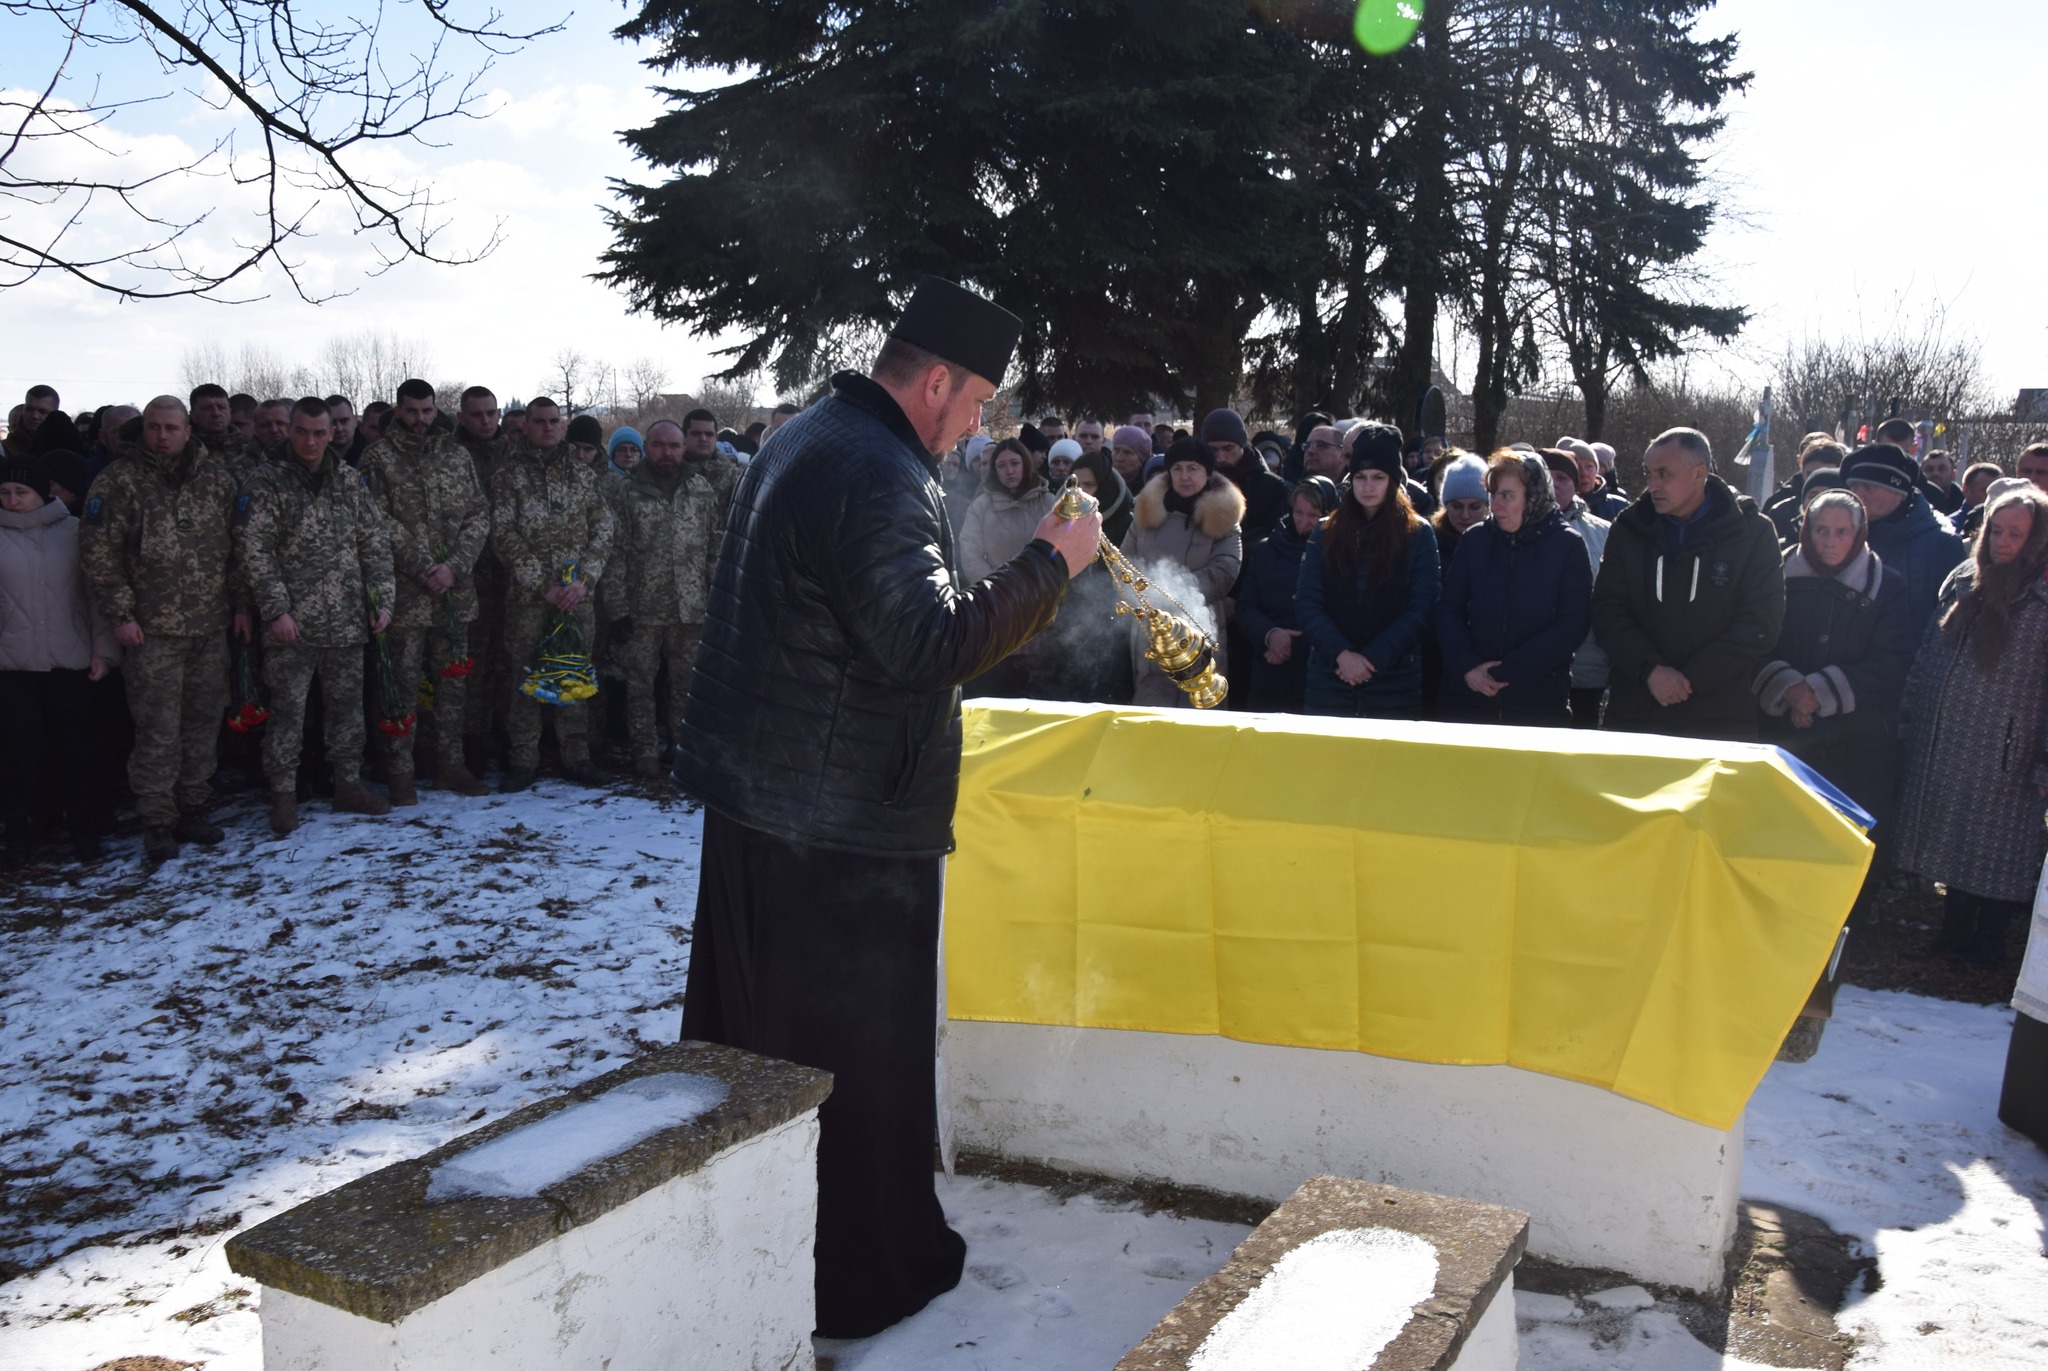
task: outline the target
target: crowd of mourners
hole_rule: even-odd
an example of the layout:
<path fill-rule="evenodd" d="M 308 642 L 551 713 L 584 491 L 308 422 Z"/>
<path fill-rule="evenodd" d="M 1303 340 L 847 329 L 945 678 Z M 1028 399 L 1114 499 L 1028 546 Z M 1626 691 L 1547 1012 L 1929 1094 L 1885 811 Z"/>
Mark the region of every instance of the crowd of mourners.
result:
<path fill-rule="evenodd" d="M 1895 420 L 1852 451 L 1826 433 L 1802 440 L 1797 473 L 1761 507 L 1714 475 L 1707 438 L 1676 427 L 1646 448 L 1642 493 L 1619 487 L 1612 448 L 1571 438 L 1479 456 L 1372 421 L 1305 415 L 1291 435 L 1259 432 L 1226 408 L 1181 429 L 1141 412 L 1121 426 L 1047 416 L 1010 438 L 976 434 L 937 462 L 964 586 L 1018 555 L 1069 479 L 1100 502 L 1106 537 L 1206 621 L 1234 708 L 1372 719 L 1596 727 L 1780 744 L 1876 819 L 1879 863 L 1946 887 L 1940 950 L 1992 965 L 2040 877 L 2048 752 L 2048 442 L 2026 448 L 2013 475 L 1988 462 L 1962 472 Z M 262 402 L 215 386 L 73 416 L 41 385 L 12 414 L 0 466 L 0 694 L 7 867 L 22 868 L 59 832 L 81 862 L 98 860 L 117 805 L 132 800 L 152 863 L 223 838 L 210 813 L 216 785 L 262 785 L 273 831 L 292 833 L 310 796 L 366 816 L 417 803 L 417 780 L 466 796 L 530 788 L 548 758 L 573 782 L 663 776 L 698 645 L 726 509 L 744 466 L 797 407 L 736 433 L 703 408 L 635 430 L 537 398 L 507 413 L 486 387 L 465 390 L 453 415 L 417 379 L 359 413 L 345 396 Z M 969 685 L 968 694 L 1173 706 L 1188 702 L 1112 607 L 1118 588 L 1098 563 L 1041 638 Z"/>

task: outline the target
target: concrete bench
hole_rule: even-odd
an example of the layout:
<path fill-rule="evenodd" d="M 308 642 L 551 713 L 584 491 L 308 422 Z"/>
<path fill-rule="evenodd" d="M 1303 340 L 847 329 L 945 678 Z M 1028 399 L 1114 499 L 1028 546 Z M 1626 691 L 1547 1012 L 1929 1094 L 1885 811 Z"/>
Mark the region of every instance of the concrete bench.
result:
<path fill-rule="evenodd" d="M 1518 1357 L 1512 1271 L 1526 1248 L 1528 1215 L 1492 1205 L 1325 1175 L 1308 1181 L 1242 1242 L 1222 1269 L 1193 1289 L 1141 1343 L 1119 1362 L 1115 1371 L 1238 1371 L 1275 1366 L 1303 1371 L 1512 1371 Z"/>
<path fill-rule="evenodd" d="M 778 1371 L 812 1366 L 817 1110 L 831 1088 L 828 1074 L 710 1044 L 686 1043 L 663 1049 L 412 1160 L 390 1166 L 296 1207 L 233 1238 L 226 1247 L 230 1268 L 263 1284 L 260 1309 L 265 1371 L 533 1371 L 604 1366 L 613 1371 L 751 1368 Z"/>

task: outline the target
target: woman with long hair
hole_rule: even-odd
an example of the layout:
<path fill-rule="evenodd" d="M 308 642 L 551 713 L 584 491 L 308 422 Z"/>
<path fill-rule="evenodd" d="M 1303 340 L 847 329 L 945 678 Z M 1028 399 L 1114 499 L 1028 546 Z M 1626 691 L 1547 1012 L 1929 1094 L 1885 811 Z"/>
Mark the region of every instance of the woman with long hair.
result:
<path fill-rule="evenodd" d="M 1387 424 L 1367 424 L 1353 443 L 1346 485 L 1337 509 L 1314 534 L 1302 559 L 1296 597 L 1301 628 L 1310 645 L 1304 705 L 1309 713 L 1353 717 L 1417 718 L 1422 704 L 1422 646 L 1439 592 L 1441 573 L 1434 534 L 1406 497 L 1401 433 Z"/>
<path fill-rule="evenodd" d="M 1905 774 L 1900 811 L 1898 867 L 1946 886 L 1944 922 L 1935 950 L 1964 954 L 1974 965 L 1991 969 L 2002 960 L 2007 927 L 2033 897 L 2042 866 L 2044 796 L 2048 796 L 2048 557 L 2048 497 L 2029 485 L 1994 494 L 1973 555 L 1947 576 L 1906 685 L 1903 707 Z"/>

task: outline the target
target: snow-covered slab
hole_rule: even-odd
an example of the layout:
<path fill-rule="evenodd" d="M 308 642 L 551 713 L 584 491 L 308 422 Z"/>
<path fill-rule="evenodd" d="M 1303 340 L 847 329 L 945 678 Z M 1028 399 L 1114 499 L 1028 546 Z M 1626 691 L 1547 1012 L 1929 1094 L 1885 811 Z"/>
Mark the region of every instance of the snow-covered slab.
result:
<path fill-rule="evenodd" d="M 1530 1216 L 1503 1207 L 1325 1175 L 1308 1181 L 1242 1242 L 1222 1269 L 1195 1287 L 1150 1335 L 1117 1364 L 1117 1371 L 1252 1371 L 1273 1366 L 1299 1371 L 1509 1371 L 1516 1365 L 1512 1272 L 1526 1247 Z"/>
<path fill-rule="evenodd" d="M 267 1371 L 319 1371 L 323 1368 L 563 1368 L 778 1367 L 807 1364 L 813 1314 L 810 1252 L 815 1221 L 817 1108 L 829 1092 L 828 1074 L 702 1042 L 658 1051 L 418 1158 L 384 1168 L 252 1228 L 226 1245 L 230 1269 L 261 1282 L 264 1359 Z"/>

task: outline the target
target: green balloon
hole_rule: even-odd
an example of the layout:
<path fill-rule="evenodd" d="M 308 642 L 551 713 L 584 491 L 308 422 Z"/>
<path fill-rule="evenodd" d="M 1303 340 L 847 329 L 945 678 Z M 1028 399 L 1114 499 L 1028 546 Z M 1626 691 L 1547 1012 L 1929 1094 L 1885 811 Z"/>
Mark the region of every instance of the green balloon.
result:
<path fill-rule="evenodd" d="M 1361 47 L 1369 53 L 1378 56 L 1389 56 L 1399 51 L 1411 42 L 1423 18 L 1425 0 L 1361 0 L 1355 15 L 1354 34 Z"/>

